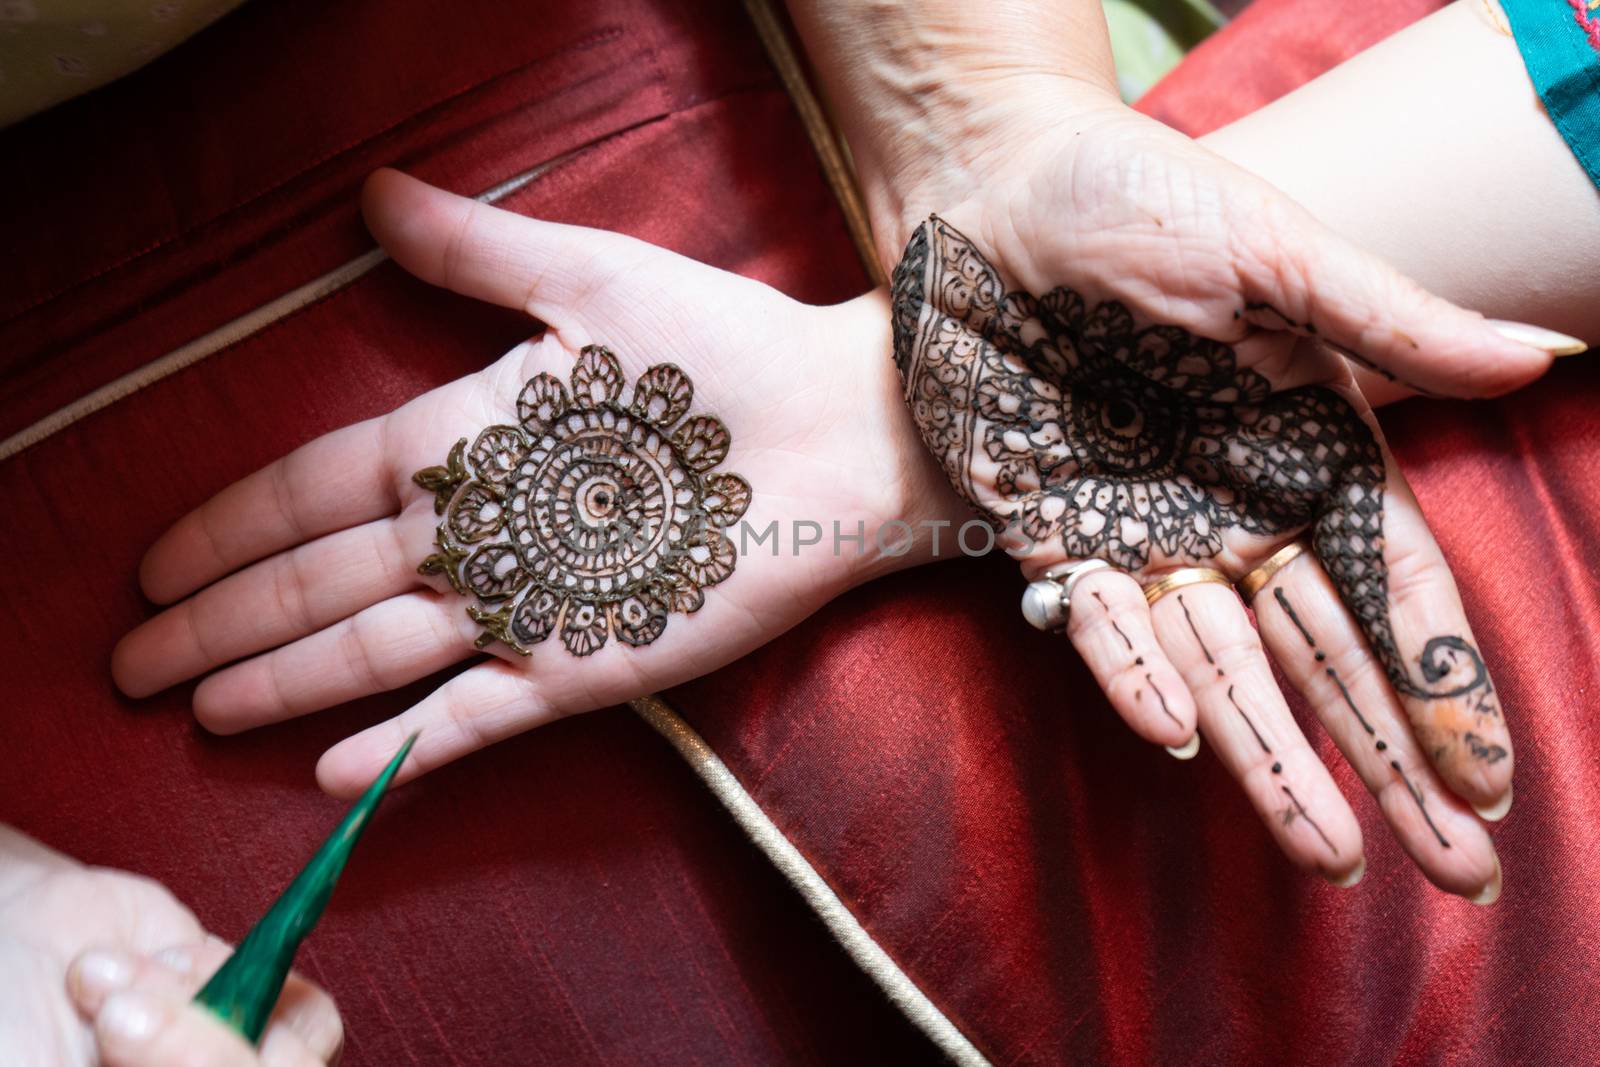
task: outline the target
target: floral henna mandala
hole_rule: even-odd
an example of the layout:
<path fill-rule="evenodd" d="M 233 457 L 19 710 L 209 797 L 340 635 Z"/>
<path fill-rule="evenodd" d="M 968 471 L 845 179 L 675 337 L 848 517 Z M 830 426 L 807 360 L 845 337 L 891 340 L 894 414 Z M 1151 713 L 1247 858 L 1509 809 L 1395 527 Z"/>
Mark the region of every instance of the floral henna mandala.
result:
<path fill-rule="evenodd" d="M 483 627 L 477 647 L 498 640 L 521 655 L 559 629 L 563 645 L 576 656 L 590 656 L 612 636 L 632 647 L 651 643 L 665 631 L 670 612 L 693 613 L 703 604 L 703 589 L 728 579 L 737 564 L 733 544 L 721 530 L 738 521 L 751 501 L 751 488 L 740 475 L 711 472 L 729 454 L 730 434 L 719 418 L 689 414 L 694 388 L 686 373 L 669 363 L 649 367 L 634 384 L 628 404 L 621 403 L 624 376 L 615 355 L 601 345 L 584 347 L 567 384 L 544 372 L 527 382 L 517 401 L 519 425 L 490 425 L 472 442 L 458 440 L 445 464 L 416 472 L 415 483 L 435 494 L 437 552 L 420 564 L 419 573 L 443 575 L 457 592 L 477 597 L 467 613 Z"/>
<path fill-rule="evenodd" d="M 995 268 L 956 229 L 934 216 L 915 232 L 894 275 L 892 298 L 895 357 L 920 434 L 961 494 L 994 522 L 1037 543 L 1056 538 L 1070 558 L 1099 557 L 1130 571 L 1148 565 L 1153 547 L 1170 560 L 1204 560 L 1219 553 L 1225 528 L 1283 537 L 1310 526 L 1314 551 L 1358 620 L 1397 691 L 1419 698 L 1465 697 L 1479 713 L 1499 715 L 1484 663 L 1469 643 L 1456 635 L 1432 638 L 1416 661 L 1420 679 L 1413 676 L 1393 639 L 1383 538 L 1384 456 L 1370 428 L 1339 392 L 1313 386 L 1273 392 L 1265 376 L 1238 365 L 1232 347 L 1173 326 L 1139 325 L 1127 307 L 1113 300 L 1091 306 L 1074 290 L 1059 286 L 1042 296 L 1005 289 Z"/>

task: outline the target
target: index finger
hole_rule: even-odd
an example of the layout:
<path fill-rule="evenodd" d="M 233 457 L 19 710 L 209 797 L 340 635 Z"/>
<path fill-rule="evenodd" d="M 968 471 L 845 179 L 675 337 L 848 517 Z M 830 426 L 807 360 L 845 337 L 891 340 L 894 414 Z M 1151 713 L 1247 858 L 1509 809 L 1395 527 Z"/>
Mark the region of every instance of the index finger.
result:
<path fill-rule="evenodd" d="M 314 440 L 226 488 L 173 525 L 147 552 L 140 566 L 140 584 L 146 595 L 157 604 L 171 603 L 245 565 L 312 538 L 398 512 L 399 494 L 385 462 L 384 417 L 339 429 Z"/>
<path fill-rule="evenodd" d="M 1375 436 L 1371 462 L 1349 465 L 1347 482 L 1313 526 L 1313 549 L 1357 622 L 1405 709 L 1418 743 L 1449 788 L 1490 821 L 1504 816 L 1511 802 L 1512 765 L 1511 742 L 1499 696 L 1476 644 L 1450 570 L 1401 472 Z"/>

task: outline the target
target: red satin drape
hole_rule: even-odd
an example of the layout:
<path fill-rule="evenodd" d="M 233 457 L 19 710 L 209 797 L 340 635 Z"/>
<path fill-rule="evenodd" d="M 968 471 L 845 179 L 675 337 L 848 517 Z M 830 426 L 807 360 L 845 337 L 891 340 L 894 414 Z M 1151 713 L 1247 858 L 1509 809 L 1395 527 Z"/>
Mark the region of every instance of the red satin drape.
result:
<path fill-rule="evenodd" d="M 875 935 L 961 1029 L 996 1062 L 1590 1063 L 1599 1061 L 1597 985 L 1600 748 L 1591 725 L 1597 656 L 1597 373 L 1579 358 L 1517 396 L 1470 406 L 1411 402 L 1384 415 L 1389 435 L 1448 554 L 1510 713 L 1518 750 L 1518 804 L 1496 835 L 1507 881 L 1500 904 L 1480 910 L 1428 888 L 1362 804 L 1371 867 L 1360 888 L 1342 893 L 1293 873 L 1214 761 L 1180 765 L 1126 733 L 1063 643 L 1029 632 L 1014 611 L 1020 580 L 1004 561 L 947 564 L 861 589 L 747 660 L 668 695 Z M 366 251 L 353 197 L 363 173 L 385 162 L 470 193 L 557 157 L 564 161 L 504 202 L 514 210 L 630 232 L 818 302 L 850 297 L 866 283 L 794 114 L 734 2 L 599 0 L 592 5 L 256 0 L 134 78 L 1 133 L 0 437 Z M 664 744 L 625 710 L 570 719 L 433 774 L 389 800 L 301 962 L 339 998 L 351 1031 L 346 1064 L 925 1062 L 935 1054 L 848 961 Z M 0 818 L 90 861 L 139 870 L 168 883 L 223 935 L 237 937 L 338 816 L 310 779 L 315 756 L 329 743 L 412 702 L 426 686 L 235 738 L 208 738 L 188 718 L 186 689 L 132 705 L 114 695 L 105 665 L 114 639 L 149 613 L 133 582 L 142 547 L 183 511 L 292 446 L 481 366 L 527 332 L 517 317 L 429 290 L 390 266 L 0 463 L 0 639 L 6 678 Z M 1250 109 L 1436 5 L 1260 0 L 1145 100 L 1163 120 L 1197 131 Z"/>

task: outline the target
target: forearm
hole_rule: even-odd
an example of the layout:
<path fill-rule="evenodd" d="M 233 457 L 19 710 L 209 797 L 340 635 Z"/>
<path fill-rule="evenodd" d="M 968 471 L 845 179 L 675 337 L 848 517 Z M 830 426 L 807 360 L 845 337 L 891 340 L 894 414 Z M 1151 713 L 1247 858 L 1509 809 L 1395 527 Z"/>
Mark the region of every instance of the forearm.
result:
<path fill-rule="evenodd" d="M 848 142 L 872 222 L 880 260 L 888 267 L 897 260 L 907 234 L 929 212 L 959 201 L 993 177 L 997 166 L 1015 164 L 1015 129 L 1051 123 L 1071 124 L 1079 115 L 1116 103 L 1115 77 L 1104 17 L 1098 0 L 1041 3 L 1036 0 L 1009 0 L 979 5 L 944 0 L 910 3 L 887 0 L 792 0 L 788 5 L 831 109 Z"/>
<path fill-rule="evenodd" d="M 1493 317 L 1534 323 L 1600 342 L 1600 197 L 1539 103 L 1514 42 L 1493 24 L 1480 0 L 1460 0 L 1254 114 L 1204 139 L 1208 146 L 1282 188 L 1340 234 L 1376 253 L 1437 294 Z"/>

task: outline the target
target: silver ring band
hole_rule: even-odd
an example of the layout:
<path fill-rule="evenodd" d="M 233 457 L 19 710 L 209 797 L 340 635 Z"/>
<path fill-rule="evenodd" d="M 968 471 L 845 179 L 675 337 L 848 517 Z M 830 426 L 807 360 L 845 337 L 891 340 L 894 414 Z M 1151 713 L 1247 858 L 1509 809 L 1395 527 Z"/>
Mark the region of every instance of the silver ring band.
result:
<path fill-rule="evenodd" d="M 1074 587 L 1083 576 L 1099 570 L 1112 569 L 1106 561 L 1099 559 L 1088 559 L 1069 563 L 1058 564 L 1048 569 L 1040 579 L 1031 583 L 1022 594 L 1021 610 L 1026 622 L 1038 629 L 1049 632 L 1065 628 L 1070 616 L 1070 600 Z"/>

